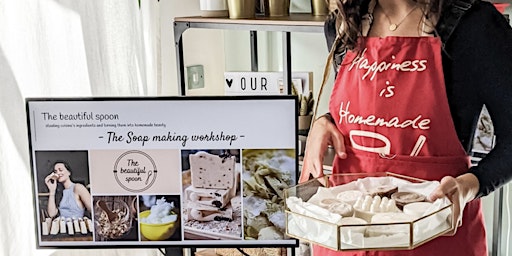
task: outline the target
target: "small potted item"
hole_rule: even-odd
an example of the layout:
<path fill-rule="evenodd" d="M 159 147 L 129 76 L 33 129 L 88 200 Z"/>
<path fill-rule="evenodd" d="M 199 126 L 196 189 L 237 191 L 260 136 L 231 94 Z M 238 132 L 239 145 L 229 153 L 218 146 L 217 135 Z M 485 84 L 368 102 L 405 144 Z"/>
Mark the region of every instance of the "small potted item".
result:
<path fill-rule="evenodd" d="M 268 1 L 268 16 L 274 17 L 283 16 L 288 16 L 289 14 L 290 4 L 290 0 L 265 0 Z"/>
<path fill-rule="evenodd" d="M 312 15 L 315 16 L 323 16 L 328 14 L 330 7 L 331 9 L 330 4 L 328 1 L 329 0 L 311 0 L 311 5 Z"/>
<path fill-rule="evenodd" d="M 299 135 L 307 135 L 311 124 L 313 111 L 314 101 L 313 94 L 311 91 L 306 95 L 298 93 L 296 88 L 292 85 L 292 94 L 297 95 L 298 99 L 298 129 Z"/>
<path fill-rule="evenodd" d="M 254 18 L 256 13 L 256 0 L 227 0 L 228 7 L 229 13 L 229 19 L 233 19 Z"/>
<path fill-rule="evenodd" d="M 201 16 L 204 17 L 228 17 L 228 6 L 226 0 L 200 0 L 200 4 Z"/>

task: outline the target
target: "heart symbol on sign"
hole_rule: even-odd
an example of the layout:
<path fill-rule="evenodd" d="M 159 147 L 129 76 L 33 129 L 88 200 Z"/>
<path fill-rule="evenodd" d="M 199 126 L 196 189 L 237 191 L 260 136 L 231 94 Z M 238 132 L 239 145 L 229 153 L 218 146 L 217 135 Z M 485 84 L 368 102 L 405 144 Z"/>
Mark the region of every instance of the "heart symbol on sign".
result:
<path fill-rule="evenodd" d="M 233 79 L 226 79 L 226 82 L 229 88 L 230 88 L 233 82 Z"/>

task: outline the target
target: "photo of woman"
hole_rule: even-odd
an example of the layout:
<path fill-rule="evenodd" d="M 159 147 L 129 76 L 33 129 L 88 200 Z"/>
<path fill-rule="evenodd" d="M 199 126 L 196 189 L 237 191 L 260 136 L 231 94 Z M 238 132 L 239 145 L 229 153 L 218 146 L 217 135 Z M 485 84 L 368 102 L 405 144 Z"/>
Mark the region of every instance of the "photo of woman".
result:
<path fill-rule="evenodd" d="M 91 211 L 91 195 L 85 186 L 79 183 L 74 183 L 71 179 L 71 174 L 72 168 L 66 161 L 55 161 L 51 172 L 45 179 L 45 183 L 48 188 L 49 192 L 47 211 L 50 217 L 54 217 L 58 215 L 62 218 L 80 218 L 84 217 L 85 210 Z M 62 184 L 62 189 L 57 196 L 57 190 L 58 184 Z"/>
<path fill-rule="evenodd" d="M 41 238 L 45 241 L 93 241 L 92 230 L 92 199 L 89 186 L 89 176 L 88 151 L 38 151 L 36 154 L 36 159 L 38 183 L 38 203 L 40 218 Z"/>

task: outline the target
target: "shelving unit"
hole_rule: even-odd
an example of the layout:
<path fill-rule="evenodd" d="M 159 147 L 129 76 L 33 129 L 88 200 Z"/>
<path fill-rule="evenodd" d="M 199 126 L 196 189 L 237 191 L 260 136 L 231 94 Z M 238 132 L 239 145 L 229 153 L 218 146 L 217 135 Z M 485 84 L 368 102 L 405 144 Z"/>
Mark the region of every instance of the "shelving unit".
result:
<path fill-rule="evenodd" d="M 288 87 L 288 92 L 291 92 L 291 32 L 323 33 L 324 27 L 325 16 L 314 16 L 309 13 L 303 14 L 292 14 L 282 17 L 258 17 L 251 19 L 208 18 L 195 16 L 193 17 L 176 17 L 174 21 L 174 40 L 176 52 L 176 58 L 178 70 L 178 82 L 179 86 L 178 91 L 180 95 L 186 95 L 186 89 L 183 44 L 183 33 L 189 29 L 199 28 L 202 29 L 244 30 L 250 32 L 251 66 L 251 71 L 258 71 L 257 32 L 258 31 L 265 31 L 282 32 L 283 68 L 283 81 Z M 167 248 L 167 255 L 179 255 L 182 253 L 179 248 Z M 190 248 L 191 254 L 195 254 L 196 248 Z M 295 251 L 291 249 L 292 255 L 295 255 Z"/>
<path fill-rule="evenodd" d="M 323 33 L 323 27 L 326 16 L 314 16 L 309 13 L 303 14 L 292 14 L 282 17 L 258 17 L 251 19 L 208 18 L 202 17 L 176 17 L 174 23 L 174 40 L 176 51 L 176 58 L 178 70 L 178 77 L 179 91 L 180 95 L 185 95 L 186 90 L 183 49 L 183 34 L 186 30 L 194 28 L 211 29 L 238 30 L 245 30 L 250 32 L 251 52 L 251 71 L 258 71 L 257 35 L 257 31 L 266 31 L 283 32 L 283 38 L 282 46 L 283 52 L 283 81 L 288 87 L 288 91 L 291 92 L 291 32 Z"/>

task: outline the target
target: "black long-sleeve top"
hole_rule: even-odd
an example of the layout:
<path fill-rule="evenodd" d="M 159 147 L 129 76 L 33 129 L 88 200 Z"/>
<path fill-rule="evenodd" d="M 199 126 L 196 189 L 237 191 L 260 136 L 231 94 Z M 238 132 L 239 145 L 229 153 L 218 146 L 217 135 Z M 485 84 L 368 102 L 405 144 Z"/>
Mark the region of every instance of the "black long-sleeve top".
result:
<path fill-rule="evenodd" d="M 469 170 L 478 178 L 480 184 L 479 197 L 486 195 L 512 179 L 512 74 L 512 29 L 503 15 L 489 2 L 476 2 L 473 6 L 463 17 L 450 38 L 446 43 L 446 50 L 443 54 L 443 67 L 449 103 L 456 130 L 461 143 L 468 150 L 472 143 L 473 132 L 483 104 L 485 104 L 493 122 L 496 141 L 494 149 L 474 167 Z"/>
<path fill-rule="evenodd" d="M 445 43 L 445 50 L 442 55 L 445 80 L 448 99 L 452 116 L 458 137 L 464 147 L 469 151 L 473 142 L 474 130 L 484 103 L 487 108 L 493 123 L 496 140 L 495 146 L 488 155 L 481 160 L 477 166 L 471 167 L 469 171 L 478 178 L 480 185 L 478 197 L 487 195 L 512 179 L 512 74 L 512 29 L 503 15 L 489 2 L 476 1 L 471 8 L 463 16 L 450 37 Z M 329 46 L 334 41 L 335 29 L 331 29 L 334 23 L 332 19 L 326 21 L 326 36 Z"/>

